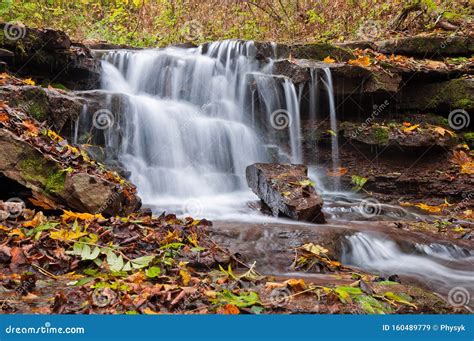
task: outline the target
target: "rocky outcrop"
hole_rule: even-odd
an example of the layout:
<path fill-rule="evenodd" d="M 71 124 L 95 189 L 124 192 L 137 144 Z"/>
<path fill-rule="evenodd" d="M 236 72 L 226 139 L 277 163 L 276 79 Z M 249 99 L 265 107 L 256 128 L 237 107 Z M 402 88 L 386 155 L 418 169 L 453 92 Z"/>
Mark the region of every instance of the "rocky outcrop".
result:
<path fill-rule="evenodd" d="M 115 174 L 100 167 L 94 160 L 90 160 L 85 153 L 76 148 L 71 146 L 64 140 L 53 132 L 48 130 L 42 131 L 38 123 L 19 111 L 3 106 L 0 112 L 2 119 L 0 123 L 0 173 L 5 177 L 29 189 L 33 198 L 55 208 L 70 208 L 80 212 L 101 213 L 109 215 L 128 214 L 137 210 L 141 204 L 140 200 L 136 193 L 136 188 Z"/>
<path fill-rule="evenodd" d="M 89 89 L 98 87 L 100 79 L 100 61 L 93 58 L 88 48 L 80 45 L 74 45 L 66 34 L 62 31 L 50 29 L 34 29 L 18 25 L 0 23 L 0 48 L 9 51 L 8 55 L 0 54 L 0 61 L 6 62 L 9 68 L 20 75 L 27 75 L 32 78 L 43 80 L 48 83 L 60 83 L 71 89 Z"/>
<path fill-rule="evenodd" d="M 347 122 L 342 122 L 340 128 L 344 131 L 343 136 L 348 139 L 371 146 L 386 147 L 405 147 L 426 149 L 437 146 L 449 148 L 457 144 L 459 140 L 454 132 L 441 127 L 422 125 L 404 127 L 400 124 L 393 123 L 389 125 L 377 124 L 377 123 L 368 125 L 364 124 L 360 125 L 355 123 Z"/>
<path fill-rule="evenodd" d="M 386 54 L 393 54 L 411 56 L 434 59 L 449 56 L 471 56 L 474 52 L 474 35 L 468 36 L 420 36 L 406 37 L 383 41 L 375 43 L 379 52 Z"/>
<path fill-rule="evenodd" d="M 314 184 L 307 178 L 307 167 L 304 165 L 280 164 L 269 164 L 257 163 L 247 167 L 246 172 L 247 183 L 252 190 L 270 209 L 274 216 L 285 216 L 297 220 L 307 221 L 317 223 L 324 223 L 325 219 L 322 210 L 323 202 L 313 186 Z"/>
<path fill-rule="evenodd" d="M 41 122 L 46 121 L 48 125 L 54 127 L 54 131 L 61 131 L 67 122 L 73 121 L 77 119 L 81 113 L 86 102 L 83 98 L 78 97 L 71 93 L 52 88 L 45 88 L 37 86 L 23 85 L 24 86 L 10 85 L 0 86 L 0 98 L 4 101 L 8 102 L 10 106 L 20 108 L 28 114 Z"/>
<path fill-rule="evenodd" d="M 474 111 L 474 78 L 468 77 L 441 82 L 424 84 L 415 84 L 405 87 L 398 97 L 397 104 L 400 109 L 407 110 L 428 110 L 449 112 L 450 110 L 461 109 L 465 110 L 472 114 Z"/>

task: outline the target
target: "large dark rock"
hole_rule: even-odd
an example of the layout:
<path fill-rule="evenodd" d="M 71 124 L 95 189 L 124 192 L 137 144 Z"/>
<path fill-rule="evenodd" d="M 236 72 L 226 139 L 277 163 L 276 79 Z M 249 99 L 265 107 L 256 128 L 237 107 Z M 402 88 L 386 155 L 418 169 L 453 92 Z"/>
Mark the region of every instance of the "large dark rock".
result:
<path fill-rule="evenodd" d="M 448 56 L 466 56 L 468 57 L 474 53 L 474 35 L 468 36 L 420 36 L 406 37 L 378 42 L 376 42 L 377 48 L 379 52 L 387 54 L 393 54 L 431 58 L 442 58 Z"/>
<path fill-rule="evenodd" d="M 325 219 L 322 211 L 323 202 L 310 181 L 307 176 L 307 168 L 305 165 L 283 164 L 271 164 L 257 163 L 247 167 L 246 174 L 248 185 L 271 210 L 274 216 L 285 216 L 296 220 L 307 221 L 317 223 L 325 223 Z"/>
<path fill-rule="evenodd" d="M 101 65 L 99 60 L 93 58 L 89 49 L 85 46 L 72 44 L 68 36 L 62 31 L 50 29 L 34 29 L 22 26 L 14 26 L 10 24 L 0 23 L 0 47 L 14 53 L 0 54 L 0 61 L 6 62 L 11 70 L 21 75 L 50 82 L 60 83 L 71 89 L 89 89 L 99 86 Z"/>
<path fill-rule="evenodd" d="M 21 111 L 4 106 L 0 111 L 4 118 L 0 125 L 0 175 L 3 175 L 0 182 L 12 181 L 31 191 L 31 196 L 37 200 L 53 203 L 55 208 L 70 208 L 76 211 L 92 213 L 103 213 L 109 215 L 129 214 L 137 210 L 141 205 L 140 199 L 136 194 L 136 188 L 132 185 L 117 175 L 106 170 L 94 161 L 87 158 L 78 149 L 68 145 L 66 140 L 61 139 L 50 132 L 46 134 L 41 134 L 39 123 L 32 118 L 27 116 Z"/>

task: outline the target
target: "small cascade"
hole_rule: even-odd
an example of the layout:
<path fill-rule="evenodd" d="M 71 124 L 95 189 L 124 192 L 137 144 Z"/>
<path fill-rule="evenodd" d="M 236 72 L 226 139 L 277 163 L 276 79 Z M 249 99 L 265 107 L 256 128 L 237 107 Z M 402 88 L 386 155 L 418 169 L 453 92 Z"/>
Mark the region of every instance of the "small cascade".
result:
<path fill-rule="evenodd" d="M 441 248 L 425 245 L 421 247 L 417 245 L 416 250 L 431 250 L 422 254 L 411 253 L 403 251 L 394 241 L 381 236 L 364 233 L 359 232 L 351 236 L 347 237 L 347 244 L 343 246 L 343 252 L 341 261 L 346 264 L 358 267 L 362 269 L 386 275 L 396 274 L 402 276 L 412 277 L 421 281 L 427 286 L 441 290 L 449 290 L 453 285 L 462 286 L 474 291 L 474 284 L 472 280 L 474 274 L 470 260 L 465 257 L 460 257 L 458 250 L 455 252 L 444 250 L 440 252 Z M 431 257 L 434 253 L 436 257 Z M 441 253 L 442 257 L 438 257 Z"/>
<path fill-rule="evenodd" d="M 334 90 L 331 72 L 329 68 L 324 68 L 323 70 L 326 78 L 324 83 L 328 94 L 329 107 L 330 113 L 330 126 L 333 134 L 331 134 L 332 164 L 333 172 L 336 173 L 340 165 L 339 160 L 339 151 L 337 131 L 336 106 L 335 108 Z M 339 192 L 340 188 L 340 177 L 333 177 L 334 185 L 334 190 Z"/>

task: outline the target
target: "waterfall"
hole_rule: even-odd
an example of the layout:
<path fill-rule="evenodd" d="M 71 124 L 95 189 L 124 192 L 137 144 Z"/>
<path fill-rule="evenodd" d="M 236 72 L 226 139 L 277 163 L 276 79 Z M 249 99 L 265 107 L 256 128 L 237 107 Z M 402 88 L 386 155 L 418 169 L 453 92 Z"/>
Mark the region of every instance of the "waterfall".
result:
<path fill-rule="evenodd" d="M 336 173 L 339 166 L 339 151 L 337 131 L 337 126 L 336 113 L 333 84 L 332 76 L 329 68 L 324 68 L 323 70 L 325 74 L 326 80 L 324 83 L 326 87 L 328 95 L 329 106 L 330 114 L 330 125 L 332 133 L 331 136 L 332 162 L 333 173 L 334 172 Z M 333 177 L 334 183 L 334 188 L 336 191 L 340 190 L 340 177 Z"/>
<path fill-rule="evenodd" d="M 104 133 L 105 145 L 108 150 L 114 150 L 118 159 L 131 173 L 131 181 L 136 184 L 144 203 L 148 205 L 172 209 L 177 212 L 192 213 L 185 207 L 175 208 L 184 201 L 198 200 L 202 209 L 197 214 L 208 215 L 207 206 L 232 202 L 236 197 L 242 202 L 254 199 L 247 186 L 244 176 L 246 166 L 256 162 L 303 162 L 300 107 L 302 86 L 298 90 L 289 78 L 272 74 L 273 58 L 264 62 L 256 59 L 256 48 L 253 42 L 235 41 L 230 40 L 207 44 L 194 48 L 182 48 L 172 47 L 161 49 L 134 51 L 118 50 L 104 54 L 102 87 L 108 94 L 108 108 L 114 115 L 114 128 Z M 272 127 L 271 121 L 276 111 L 285 111 L 288 125 L 281 127 Z M 328 91 L 332 91 L 330 71 L 326 70 Z M 335 121 L 334 101 L 332 96 L 331 122 Z M 113 97 L 120 95 L 119 108 Z M 313 89 L 316 78 L 312 78 Z M 316 104 L 313 100 L 312 111 Z"/>
<path fill-rule="evenodd" d="M 347 243 L 343 248 L 343 253 L 341 261 L 345 264 L 356 266 L 363 269 L 387 275 L 396 274 L 417 278 L 429 287 L 448 291 L 454 284 L 474 290 L 472 279 L 474 275 L 472 268 L 472 256 L 460 252 L 458 248 L 453 248 L 442 247 L 438 244 L 430 245 L 417 245 L 416 249 L 423 250 L 422 254 L 405 252 L 393 241 L 380 236 L 360 232 L 347 238 Z M 435 254 L 434 258 L 429 256 Z"/>

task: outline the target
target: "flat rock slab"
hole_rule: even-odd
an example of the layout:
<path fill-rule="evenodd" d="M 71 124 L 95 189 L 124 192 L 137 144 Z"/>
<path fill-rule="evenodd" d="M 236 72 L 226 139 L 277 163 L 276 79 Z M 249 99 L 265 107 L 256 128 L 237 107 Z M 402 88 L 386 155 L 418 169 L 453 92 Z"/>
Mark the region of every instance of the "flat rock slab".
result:
<path fill-rule="evenodd" d="M 246 172 L 247 183 L 252 190 L 270 209 L 274 216 L 285 216 L 295 220 L 306 221 L 316 223 L 326 223 L 325 218 L 322 212 L 323 201 L 316 191 L 312 183 L 307 176 L 307 169 L 306 165 L 294 164 L 257 163 L 247 167 Z"/>

